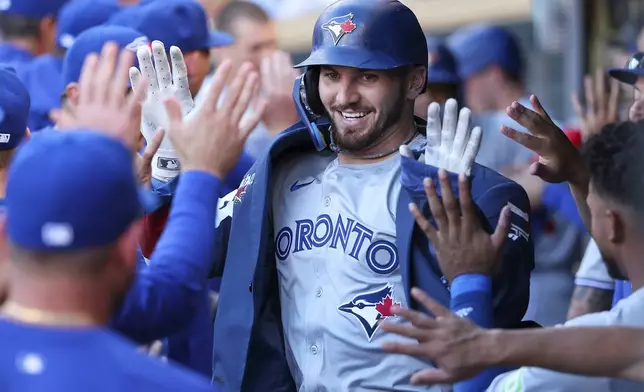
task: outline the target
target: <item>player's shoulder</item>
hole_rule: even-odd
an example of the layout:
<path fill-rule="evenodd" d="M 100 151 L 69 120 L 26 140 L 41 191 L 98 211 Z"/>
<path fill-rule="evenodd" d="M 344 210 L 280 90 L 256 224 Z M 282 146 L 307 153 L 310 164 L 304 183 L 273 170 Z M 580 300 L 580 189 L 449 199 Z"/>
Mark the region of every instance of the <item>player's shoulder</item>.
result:
<path fill-rule="evenodd" d="M 629 296 L 618 302 L 611 310 L 583 315 L 579 317 L 567 321 L 564 325 L 568 327 L 577 326 L 607 326 L 616 325 L 638 327 L 644 327 L 644 314 L 641 310 L 644 300 L 644 288 L 634 292 Z"/>

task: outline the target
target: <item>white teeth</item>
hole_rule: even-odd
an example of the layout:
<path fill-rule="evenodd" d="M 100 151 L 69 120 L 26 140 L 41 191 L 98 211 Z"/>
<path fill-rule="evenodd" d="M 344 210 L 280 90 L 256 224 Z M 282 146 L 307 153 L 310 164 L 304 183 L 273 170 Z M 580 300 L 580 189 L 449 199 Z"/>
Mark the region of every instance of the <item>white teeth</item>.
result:
<path fill-rule="evenodd" d="M 360 118 L 361 118 L 367 115 L 368 114 L 364 112 L 354 113 L 350 113 L 342 112 L 343 117 L 351 119 Z"/>

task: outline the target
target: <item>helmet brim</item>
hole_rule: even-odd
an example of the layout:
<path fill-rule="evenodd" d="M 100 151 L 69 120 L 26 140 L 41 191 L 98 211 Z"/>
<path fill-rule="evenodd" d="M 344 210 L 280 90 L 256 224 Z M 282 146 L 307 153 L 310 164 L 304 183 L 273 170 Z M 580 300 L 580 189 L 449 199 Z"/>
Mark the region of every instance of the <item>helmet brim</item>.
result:
<path fill-rule="evenodd" d="M 377 52 L 363 48 L 336 46 L 338 47 L 328 47 L 314 51 L 307 59 L 295 66 L 297 68 L 326 65 L 331 66 L 341 66 L 358 68 L 363 69 L 379 70 L 392 69 L 412 64 L 402 64 L 385 53 Z"/>

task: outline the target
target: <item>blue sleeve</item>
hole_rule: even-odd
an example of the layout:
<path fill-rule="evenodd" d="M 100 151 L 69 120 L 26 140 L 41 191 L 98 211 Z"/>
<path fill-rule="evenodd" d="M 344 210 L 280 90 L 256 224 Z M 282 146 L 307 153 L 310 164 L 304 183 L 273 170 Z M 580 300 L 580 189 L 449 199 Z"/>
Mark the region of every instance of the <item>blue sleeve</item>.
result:
<path fill-rule="evenodd" d="M 587 231 L 587 230 L 580 216 L 574 199 L 567 183 L 552 184 L 548 183 L 545 187 L 542 196 L 542 203 L 550 212 L 559 212 L 564 217 L 575 224 L 581 231 Z"/>
<path fill-rule="evenodd" d="M 215 253 L 215 233 L 216 201 L 220 185 L 220 180 L 209 174 L 201 172 L 188 172 L 183 174 L 182 180 L 176 191 L 166 227 L 154 252 L 151 256 L 147 267 L 139 270 L 121 308 L 110 323 L 112 327 L 137 342 L 146 343 L 171 335 L 185 328 L 191 321 L 200 307 Z"/>
<path fill-rule="evenodd" d="M 492 295 L 492 281 L 489 276 L 478 274 L 466 274 L 455 277 L 452 282 L 450 291 L 451 295 L 450 307 L 453 312 L 461 317 L 466 317 L 470 319 L 479 326 L 485 328 L 492 328 L 494 324 L 493 316 Z M 483 371 L 473 378 L 454 384 L 454 392 L 479 392 L 485 390 L 495 377 L 503 371 L 499 369 L 490 368 Z"/>

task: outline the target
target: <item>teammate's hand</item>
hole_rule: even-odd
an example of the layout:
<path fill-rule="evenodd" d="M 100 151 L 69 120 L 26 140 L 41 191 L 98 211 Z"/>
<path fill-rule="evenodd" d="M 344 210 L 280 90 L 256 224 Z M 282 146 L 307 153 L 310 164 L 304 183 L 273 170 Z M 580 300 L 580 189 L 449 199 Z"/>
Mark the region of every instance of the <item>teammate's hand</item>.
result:
<path fill-rule="evenodd" d="M 467 318 L 460 318 L 443 307 L 418 288 L 412 288 L 411 293 L 412 297 L 436 317 L 434 318 L 413 310 L 395 306 L 392 310 L 396 315 L 405 319 L 412 324 L 403 324 L 383 321 L 381 327 L 385 331 L 417 340 L 417 343 L 390 342 L 384 343 L 383 349 L 388 352 L 429 359 L 436 363 L 439 367 L 421 370 L 412 375 L 411 383 L 415 385 L 427 385 L 458 382 L 473 377 L 486 367 L 493 354 L 489 350 L 495 349 L 487 344 L 489 332 L 478 327 Z"/>
<path fill-rule="evenodd" d="M 261 120 L 264 125 L 273 134 L 278 133 L 287 128 L 298 121 L 298 117 L 295 104 L 292 97 L 293 86 L 298 73 L 294 68 L 289 54 L 281 51 L 275 51 L 270 55 L 262 59 L 260 68 L 261 74 L 261 91 L 267 106 L 263 113 Z"/>
<path fill-rule="evenodd" d="M 204 171 L 214 174 L 222 180 L 238 160 L 248 136 L 258 123 L 265 104 L 261 101 L 253 110 L 254 114 L 240 125 L 240 120 L 248 108 L 259 87 L 259 74 L 253 71 L 250 63 L 243 64 L 237 72 L 232 82 L 228 87 L 222 104 L 218 107 L 219 98 L 232 70 L 232 63 L 224 60 L 215 73 L 204 103 L 183 120 L 181 106 L 177 100 L 172 98 L 166 99 L 165 105 L 169 119 L 168 135 L 173 143 L 181 163 L 181 171 L 193 170 Z"/>
<path fill-rule="evenodd" d="M 78 101 L 73 114 L 61 125 L 60 129 L 91 129 L 100 130 L 122 140 L 135 151 L 140 136 L 139 125 L 141 114 L 141 106 L 139 102 L 144 95 L 144 90 L 137 91 L 127 96 L 127 71 L 134 61 L 133 54 L 127 50 L 120 51 L 116 43 L 106 43 L 102 49 L 100 56 L 94 53 L 86 57 L 78 84 Z"/>
<path fill-rule="evenodd" d="M 434 102 L 429 105 L 426 132 L 427 141 L 425 152 L 421 158 L 428 165 L 454 173 L 463 173 L 469 176 L 481 142 L 481 127 L 474 127 L 470 132 L 470 124 L 471 110 L 467 108 L 462 108 L 459 115 L 457 100 L 449 99 L 445 104 L 443 124 L 441 126 L 440 113 L 440 105 Z M 400 154 L 412 158 L 412 154 L 408 146 L 403 145 L 400 149 Z"/>
<path fill-rule="evenodd" d="M 147 142 L 151 142 L 159 128 L 168 129 L 168 116 L 165 110 L 164 101 L 168 98 L 173 98 L 178 102 L 184 117 L 194 109 L 194 102 L 190 92 L 186 65 L 181 50 L 174 46 L 170 48 L 170 55 L 172 63 L 172 69 L 170 67 L 163 43 L 153 40 L 152 47 L 144 46 L 137 50 L 137 54 L 140 70 L 135 67 L 130 68 L 129 74 L 132 87 L 135 92 L 146 86 L 142 81 L 142 75 L 147 82 L 147 93 L 145 97 L 141 122 L 141 130 Z M 161 181 L 168 181 L 176 176 L 179 172 L 180 162 L 169 138 L 164 137 L 158 150 L 152 160 L 152 176 Z"/>
<path fill-rule="evenodd" d="M 606 93 L 606 75 L 603 69 L 597 69 L 594 82 L 591 75 L 586 75 L 584 79 L 584 94 L 586 98 L 586 108 L 584 109 L 580 101 L 578 94 L 573 93 L 572 98 L 573 107 L 581 123 L 581 128 L 584 141 L 593 135 L 599 133 L 604 126 L 618 121 L 619 88 L 619 80 L 611 78 L 608 96 Z"/>
<path fill-rule="evenodd" d="M 568 181 L 574 184 L 587 184 L 587 171 L 584 165 L 579 152 L 562 130 L 555 124 L 543 108 L 536 96 L 532 95 L 530 98 L 534 111 L 527 108 L 515 101 L 506 109 L 508 116 L 527 129 L 529 133 L 521 132 L 505 126 L 501 128 L 503 134 L 536 153 L 540 156 L 537 162 L 533 163 L 530 167 L 530 173 L 539 177 L 546 182 L 555 183 Z"/>
<path fill-rule="evenodd" d="M 463 173 L 459 175 L 459 201 L 454 197 L 447 172 L 443 169 L 439 169 L 440 188 L 442 195 L 442 202 L 437 193 L 435 187 L 430 178 L 425 179 L 425 190 L 433 218 L 435 219 L 437 229 L 426 219 L 415 203 L 410 203 L 409 208 L 418 225 L 428 238 L 435 249 L 438 262 L 442 272 L 450 283 L 457 276 L 462 274 L 477 273 L 493 276 L 498 271 L 500 263 L 500 249 L 507 235 L 509 226 L 509 207 L 505 206 L 502 210 L 495 232 L 491 235 L 485 232 L 480 223 L 476 207 L 471 198 L 469 181 Z"/>

